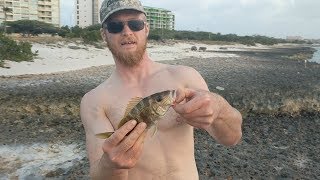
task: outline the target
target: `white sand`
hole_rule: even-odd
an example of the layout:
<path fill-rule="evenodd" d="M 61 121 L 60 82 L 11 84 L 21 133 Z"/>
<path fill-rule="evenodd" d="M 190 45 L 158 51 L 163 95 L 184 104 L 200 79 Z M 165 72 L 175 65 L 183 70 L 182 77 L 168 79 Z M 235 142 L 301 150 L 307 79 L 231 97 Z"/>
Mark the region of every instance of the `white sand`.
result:
<path fill-rule="evenodd" d="M 57 43 L 57 44 L 46 45 L 42 44 L 33 44 L 32 50 L 33 52 L 38 51 L 38 57 L 32 62 L 21 62 L 5 61 L 6 66 L 10 68 L 0 68 L 0 76 L 11 76 L 29 74 L 40 74 L 51 73 L 74 70 L 95 66 L 114 64 L 113 58 L 111 52 L 107 49 L 98 49 L 92 46 L 85 46 L 70 44 Z M 212 45 L 188 43 L 177 43 L 173 45 L 161 45 L 153 43 L 149 43 L 147 50 L 151 58 L 156 61 L 181 59 L 191 57 L 201 58 L 220 57 L 235 57 L 235 54 L 231 54 L 211 52 L 207 52 L 191 51 L 190 48 L 194 45 L 198 47 L 206 47 L 208 51 L 212 50 L 217 51 L 225 51 L 220 49 L 221 45 Z M 233 51 L 249 49 L 247 46 L 241 45 L 224 45 L 223 47 Z M 70 46 L 76 46 L 81 49 L 71 49 Z M 262 46 L 255 47 L 256 48 L 267 48 Z"/>
<path fill-rule="evenodd" d="M 85 146 L 82 144 L 78 145 L 74 144 L 67 145 L 62 143 L 54 144 L 44 144 L 37 143 L 29 145 L 0 145 L 0 169 L 4 170 L 7 174 L 0 174 L 0 179 L 26 179 L 30 175 L 44 175 L 59 168 L 63 169 L 67 169 L 71 167 L 77 161 L 81 160 L 86 154 L 84 149 L 81 148 Z"/>

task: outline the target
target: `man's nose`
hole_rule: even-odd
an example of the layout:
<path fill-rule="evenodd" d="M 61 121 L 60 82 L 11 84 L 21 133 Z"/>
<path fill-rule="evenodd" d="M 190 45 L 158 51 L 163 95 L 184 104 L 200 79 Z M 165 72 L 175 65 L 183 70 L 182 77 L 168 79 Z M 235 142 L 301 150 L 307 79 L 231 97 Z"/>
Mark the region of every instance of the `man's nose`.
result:
<path fill-rule="evenodd" d="M 128 35 L 133 33 L 131 29 L 129 27 L 127 23 L 126 22 L 122 31 L 123 36 L 124 35 Z"/>

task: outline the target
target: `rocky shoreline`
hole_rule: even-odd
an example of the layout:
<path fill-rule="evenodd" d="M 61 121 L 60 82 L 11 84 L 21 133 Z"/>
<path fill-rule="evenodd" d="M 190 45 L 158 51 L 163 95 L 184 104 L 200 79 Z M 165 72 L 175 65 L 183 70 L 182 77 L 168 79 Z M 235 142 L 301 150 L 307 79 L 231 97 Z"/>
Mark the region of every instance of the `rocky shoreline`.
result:
<path fill-rule="evenodd" d="M 197 165 L 201 179 L 282 179 L 317 179 L 320 175 L 320 152 L 319 148 L 320 138 L 320 104 L 320 64 L 305 62 L 304 59 L 314 52 L 310 48 L 296 47 L 264 50 L 248 51 L 240 51 L 234 52 L 240 57 L 193 58 L 171 61 L 163 61 L 164 63 L 186 65 L 193 67 L 201 73 L 207 82 L 210 90 L 222 95 L 234 106 L 241 111 L 244 117 L 242 142 L 235 147 L 227 148 L 218 144 L 204 132 L 200 130 L 195 130 L 195 148 Z M 62 73 L 5 77 L 0 77 L 0 130 L 1 134 L 0 139 L 2 147 L 15 144 L 51 143 L 78 144 L 79 151 L 84 151 L 84 132 L 79 116 L 79 106 L 81 98 L 85 93 L 100 83 L 110 75 L 115 66 L 101 66 Z M 37 179 L 48 179 L 52 178 L 69 179 L 88 179 L 88 163 L 85 157 L 74 162 L 73 166 L 51 170 L 38 175 L 37 171 L 26 174 L 26 178 Z M 22 165 L 17 162 L 13 170 L 7 166 L 15 162 L 0 160 L 0 178 L 17 176 L 16 172 Z"/>

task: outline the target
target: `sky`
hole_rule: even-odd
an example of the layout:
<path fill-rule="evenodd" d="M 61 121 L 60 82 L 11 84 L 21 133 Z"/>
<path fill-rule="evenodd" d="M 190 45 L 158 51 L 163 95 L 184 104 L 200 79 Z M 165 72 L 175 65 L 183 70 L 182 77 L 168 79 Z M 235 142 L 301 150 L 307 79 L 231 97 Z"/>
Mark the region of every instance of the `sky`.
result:
<path fill-rule="evenodd" d="M 288 36 L 301 36 L 310 39 L 320 39 L 320 15 L 319 11 L 320 5 L 320 0 L 141 0 L 142 5 L 167 9 L 171 11 L 175 14 L 175 30 L 181 30 L 204 31 L 215 33 L 245 35 L 262 35 L 279 38 L 285 38 Z M 74 0 L 61 0 L 61 21 L 62 25 L 74 25 L 73 18 L 74 20 Z"/>

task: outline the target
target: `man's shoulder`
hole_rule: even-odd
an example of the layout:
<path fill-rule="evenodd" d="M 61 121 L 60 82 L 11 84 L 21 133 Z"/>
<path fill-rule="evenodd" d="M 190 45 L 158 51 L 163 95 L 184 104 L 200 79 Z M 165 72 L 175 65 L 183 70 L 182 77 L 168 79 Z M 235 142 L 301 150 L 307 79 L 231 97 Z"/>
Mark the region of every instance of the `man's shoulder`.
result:
<path fill-rule="evenodd" d="M 166 69 L 170 72 L 173 73 L 193 73 L 197 72 L 193 67 L 182 65 L 175 65 L 165 64 Z"/>
<path fill-rule="evenodd" d="M 94 102 L 99 102 L 99 99 L 101 99 L 106 95 L 102 92 L 106 92 L 108 91 L 103 89 L 106 89 L 106 85 L 104 84 L 107 82 L 104 82 L 102 83 L 93 89 L 88 92 L 83 96 L 81 101 L 83 102 L 80 104 L 87 104 L 87 102 L 96 101 Z M 91 104 L 90 102 L 89 104 Z"/>
<path fill-rule="evenodd" d="M 201 74 L 194 68 L 189 66 L 181 65 L 171 65 L 167 67 L 170 77 L 174 78 L 177 81 L 182 83 L 186 87 L 202 88 L 206 88 L 207 87 L 206 83 L 203 78 Z"/>
<path fill-rule="evenodd" d="M 199 74 L 197 70 L 192 67 L 183 65 L 169 65 L 167 68 L 168 72 L 172 74 L 174 76 L 180 76 L 184 77 L 192 75 L 197 75 Z"/>

